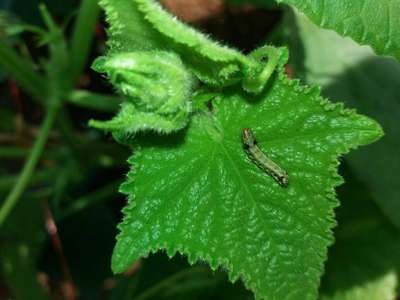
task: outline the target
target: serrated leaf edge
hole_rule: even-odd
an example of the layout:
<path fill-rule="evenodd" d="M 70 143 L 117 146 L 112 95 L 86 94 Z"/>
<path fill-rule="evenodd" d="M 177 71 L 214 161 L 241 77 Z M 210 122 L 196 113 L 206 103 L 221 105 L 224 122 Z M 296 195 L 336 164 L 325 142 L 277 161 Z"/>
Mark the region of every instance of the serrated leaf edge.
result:
<path fill-rule="evenodd" d="M 201 252 L 193 253 L 183 245 L 171 247 L 167 244 L 159 244 L 158 246 L 150 248 L 142 252 L 141 257 L 147 257 L 149 254 L 158 252 L 163 249 L 171 259 L 174 256 L 178 253 L 187 257 L 190 264 L 206 262 L 214 272 L 219 267 L 227 270 L 229 280 L 233 283 L 241 278 L 246 288 L 250 289 L 254 294 L 256 299 L 261 299 L 267 295 L 260 295 L 258 291 L 255 283 L 251 283 L 251 277 L 243 272 L 234 269 L 233 265 L 225 258 L 214 258 Z M 331 175 L 329 187 L 324 191 L 326 197 L 330 203 L 331 212 L 326 216 L 328 219 L 330 237 L 328 241 L 328 247 L 334 243 L 333 229 L 337 224 L 335 217 L 334 209 L 340 205 L 335 189 L 337 187 L 345 182 L 343 178 L 338 172 L 338 167 L 340 163 L 339 158 L 364 144 L 353 143 L 346 145 L 335 153 L 331 158 L 331 162 L 329 168 Z M 321 89 L 316 86 L 301 85 L 298 79 L 291 80 L 285 75 L 282 68 L 280 68 L 279 75 L 281 82 L 293 88 L 297 93 L 312 93 L 317 95 L 316 103 L 327 110 L 339 110 L 339 114 L 348 115 L 356 114 L 355 110 L 345 108 L 343 103 L 333 103 L 319 95 Z M 140 147 L 137 152 L 128 159 L 128 163 L 133 166 L 127 175 L 127 181 L 122 184 L 119 191 L 124 194 L 128 195 L 128 204 L 122 211 L 124 215 L 124 220 L 118 225 L 118 229 L 122 232 L 122 227 L 128 223 L 126 219 L 126 212 L 134 208 L 135 204 L 134 196 L 136 191 L 134 183 L 136 174 L 134 163 L 136 159 L 135 155 L 140 155 Z M 383 130 L 377 122 L 376 139 L 366 142 L 369 143 L 379 139 L 383 134 Z M 112 269 L 115 274 L 124 271 L 124 267 L 117 266 L 113 261 Z M 327 249 L 322 255 L 324 262 L 327 258 Z M 324 265 L 319 273 L 322 275 L 324 271 Z M 317 291 L 315 291 L 315 297 L 317 297 Z M 116 238 L 119 239 L 120 233 Z"/>

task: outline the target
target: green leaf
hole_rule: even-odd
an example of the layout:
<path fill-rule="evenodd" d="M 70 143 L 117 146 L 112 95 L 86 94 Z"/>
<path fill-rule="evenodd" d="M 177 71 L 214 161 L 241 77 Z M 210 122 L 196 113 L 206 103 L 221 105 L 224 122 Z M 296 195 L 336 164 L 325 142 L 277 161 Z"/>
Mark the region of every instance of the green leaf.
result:
<path fill-rule="evenodd" d="M 350 176 L 345 176 L 347 183 L 338 195 L 342 200 L 343 206 L 339 208 L 337 213 L 339 226 L 335 231 L 336 242 L 329 252 L 325 275 L 322 280 L 321 300 L 392 300 L 396 298 L 396 292 L 400 271 L 400 260 L 398 256 L 400 252 L 400 235 L 393 226 L 387 220 L 373 201 L 367 187 Z"/>
<path fill-rule="evenodd" d="M 213 102 L 213 113 L 199 113 L 193 118 L 187 131 L 168 137 L 148 135 L 137 139 L 135 155 L 128 160 L 133 166 L 121 191 L 129 196 L 129 205 L 123 210 L 125 217 L 119 227 L 121 231 L 113 254 L 112 265 L 114 272 L 123 272 L 138 258 L 163 249 L 172 257 L 177 251 L 188 256 L 189 262 L 207 261 L 214 270 L 218 267 L 226 269 L 232 282 L 240 277 L 247 287 L 253 291 L 257 299 L 316 299 L 320 276 L 322 272 L 328 246 L 332 243 L 331 229 L 334 225 L 333 208 L 338 205 L 333 188 L 343 182 L 336 171 L 337 157 L 360 145 L 376 141 L 382 134 L 379 125 L 370 119 L 320 98 L 318 89 L 301 87 L 297 81 L 288 81 L 281 67 L 269 90 L 256 97 L 250 97 L 237 89 L 228 90 Z M 289 174 L 289 187 L 281 187 L 250 160 L 243 148 L 241 139 L 242 129 L 248 127 L 253 129 L 260 148 Z"/>
<path fill-rule="evenodd" d="M 303 49 L 303 57 L 292 61 L 297 73 L 302 73 L 304 80 L 310 84 L 317 84 L 323 87 L 322 92 L 324 96 L 334 99 L 343 99 L 347 104 L 355 107 L 361 112 L 376 118 L 382 125 L 385 131 L 385 137 L 376 144 L 351 154 L 347 160 L 360 180 L 368 187 L 379 206 L 395 225 L 400 229 L 400 209 L 398 175 L 400 171 L 400 157 L 397 152 L 400 147 L 400 129 L 399 125 L 400 109 L 399 95 L 400 91 L 400 66 L 394 59 L 377 57 L 369 47 L 361 47 L 348 38 L 343 38 L 334 32 L 318 28 L 302 15 L 298 13 L 296 17 L 297 29 L 302 45 L 295 44 L 290 47 L 294 56 L 294 52 Z"/>
<path fill-rule="evenodd" d="M 316 24 L 324 28 L 334 30 L 344 36 L 350 37 L 359 43 L 365 45 L 370 45 L 379 55 L 388 55 L 393 56 L 400 60 L 400 2 L 396 0 L 383 0 L 379 1 L 373 0 L 354 0 L 350 1 L 344 0 L 306 1 L 302 0 L 278 0 L 277 1 L 292 5 L 304 13 Z"/>

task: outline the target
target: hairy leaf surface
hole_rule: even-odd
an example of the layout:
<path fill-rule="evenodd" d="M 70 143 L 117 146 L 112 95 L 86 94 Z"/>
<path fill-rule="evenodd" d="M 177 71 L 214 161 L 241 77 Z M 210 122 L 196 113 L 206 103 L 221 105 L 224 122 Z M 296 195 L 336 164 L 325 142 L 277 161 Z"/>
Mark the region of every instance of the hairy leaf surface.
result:
<path fill-rule="evenodd" d="M 290 82 L 281 70 L 268 91 L 263 92 L 259 97 L 250 97 L 235 89 L 228 90 L 214 101 L 212 112 L 198 113 L 192 120 L 188 130 L 172 137 L 144 136 L 136 141 L 136 152 L 129 161 L 133 166 L 121 191 L 129 196 L 129 204 L 124 210 L 124 219 L 119 227 L 121 231 L 113 254 L 112 267 L 115 272 L 123 272 L 138 258 L 163 249 L 171 256 L 178 252 L 187 255 L 190 262 L 207 261 L 213 269 L 221 267 L 227 270 L 231 280 L 242 279 L 247 287 L 253 291 L 257 299 L 316 299 L 319 282 L 326 256 L 327 246 L 332 244 L 333 208 L 338 205 L 333 188 L 343 181 L 336 171 L 338 156 L 360 145 L 370 143 L 382 135 L 381 129 L 374 121 L 322 99 L 319 95 L 319 90 L 301 87 L 295 80 Z M 281 187 L 250 160 L 243 148 L 240 134 L 245 126 L 253 129 L 260 148 L 289 174 L 289 187 Z"/>
<path fill-rule="evenodd" d="M 263 89 L 276 65 L 281 61 L 287 59 L 279 54 L 286 54 L 272 47 L 262 47 L 247 56 L 234 49 L 220 44 L 204 34 L 188 26 L 174 17 L 162 8 L 158 2 L 153 0 L 101 0 L 100 3 L 106 12 L 107 18 L 110 25 L 109 32 L 109 54 L 142 50 L 158 50 L 175 51 L 196 76 L 200 80 L 208 85 L 219 87 L 231 85 L 241 81 L 245 90 L 251 93 L 259 93 Z M 262 62 L 268 59 L 267 63 Z"/>
<path fill-rule="evenodd" d="M 378 54 L 394 56 L 400 61 L 400 1 L 396 0 L 384 0 L 380 1 L 372 0 L 354 0 L 350 1 L 344 0 L 324 0 L 320 1 L 308 0 L 277 0 L 294 6 L 304 13 L 314 22 L 321 27 L 337 31 L 339 34 L 350 37 L 361 44 L 371 45 Z"/>
<path fill-rule="evenodd" d="M 100 0 L 99 4 L 102 6 L 105 11 L 107 21 L 109 25 L 108 33 L 109 37 L 107 42 L 110 53 L 118 52 L 116 53 L 138 50 L 154 50 L 162 47 L 160 42 L 158 33 L 150 26 L 149 26 L 133 1 L 127 0 Z"/>

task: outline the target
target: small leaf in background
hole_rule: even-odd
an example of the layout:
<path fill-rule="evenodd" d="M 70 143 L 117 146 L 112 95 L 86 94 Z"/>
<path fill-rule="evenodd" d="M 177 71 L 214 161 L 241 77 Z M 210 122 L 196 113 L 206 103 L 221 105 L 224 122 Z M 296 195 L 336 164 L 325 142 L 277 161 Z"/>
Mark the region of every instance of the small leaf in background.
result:
<path fill-rule="evenodd" d="M 172 137 L 142 136 L 135 144 L 137 151 L 129 161 L 133 166 L 126 183 L 122 184 L 121 191 L 129 195 L 129 205 L 124 209 L 125 219 L 119 226 L 120 230 L 113 256 L 112 265 L 114 272 L 123 272 L 138 258 L 163 249 L 171 256 L 178 252 L 186 254 L 190 262 L 207 261 L 213 269 L 221 267 L 227 270 L 231 280 L 242 279 L 247 287 L 254 292 L 257 299 L 315 299 L 328 245 L 332 243 L 331 229 L 334 225 L 333 208 L 338 205 L 333 188 L 342 182 L 336 171 L 337 157 L 360 145 L 372 142 L 380 137 L 382 133 L 378 123 L 320 98 L 318 89 L 310 89 L 299 86 L 296 81 L 289 81 L 280 69 L 279 74 L 268 91 L 257 97 L 250 98 L 235 89 L 228 90 L 214 101 L 212 113 L 199 113 L 193 118 L 188 130 Z M 289 188 L 282 187 L 250 161 L 243 148 L 241 138 L 242 128 L 252 128 L 262 149 L 289 174 Z"/>
<path fill-rule="evenodd" d="M 340 0 L 310 1 L 298 0 L 278 0 L 277 1 L 292 5 L 309 17 L 314 23 L 324 28 L 334 30 L 344 36 L 350 37 L 359 43 L 365 45 L 371 45 L 378 54 L 393 56 L 400 61 L 400 2 L 396 0 L 377 1 L 375 0 L 352 0 L 354 1 Z"/>
<path fill-rule="evenodd" d="M 300 44 L 291 44 L 290 48 L 297 58 L 291 62 L 297 74 L 301 75 L 307 84 L 317 84 L 323 87 L 322 94 L 332 99 L 342 99 L 360 111 L 377 119 L 384 128 L 385 135 L 378 143 L 349 155 L 346 159 L 353 168 L 360 181 L 367 185 L 379 206 L 397 227 L 400 228 L 400 187 L 399 183 L 400 159 L 398 152 L 400 145 L 400 129 L 399 125 L 400 115 L 400 66 L 395 60 L 376 56 L 369 47 L 361 47 L 348 38 L 343 38 L 331 30 L 321 30 L 311 23 L 305 16 L 297 13 L 295 17 Z M 303 53 L 298 54 L 301 48 Z"/>
<path fill-rule="evenodd" d="M 339 189 L 339 196 L 342 201 L 342 205 L 337 212 L 339 226 L 335 230 L 336 243 L 329 251 L 325 274 L 322 279 L 321 294 L 321 300 L 392 300 L 396 298 L 400 272 L 400 259 L 397 254 L 400 253 L 400 236 L 395 227 L 389 222 L 376 205 L 373 200 L 367 186 L 361 184 L 347 168 L 345 175 L 346 184 Z"/>

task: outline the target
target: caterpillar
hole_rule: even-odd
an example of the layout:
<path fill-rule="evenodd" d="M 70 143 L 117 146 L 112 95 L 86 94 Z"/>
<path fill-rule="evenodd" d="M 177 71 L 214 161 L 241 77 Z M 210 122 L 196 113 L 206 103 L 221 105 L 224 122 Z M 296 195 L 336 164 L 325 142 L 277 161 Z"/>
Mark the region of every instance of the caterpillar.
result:
<path fill-rule="evenodd" d="M 242 132 L 242 140 L 246 151 L 250 157 L 260 169 L 261 169 L 273 178 L 280 186 L 284 187 L 288 187 L 289 180 L 287 172 L 269 158 L 262 151 L 258 146 L 254 134 L 250 128 L 244 128 Z"/>

